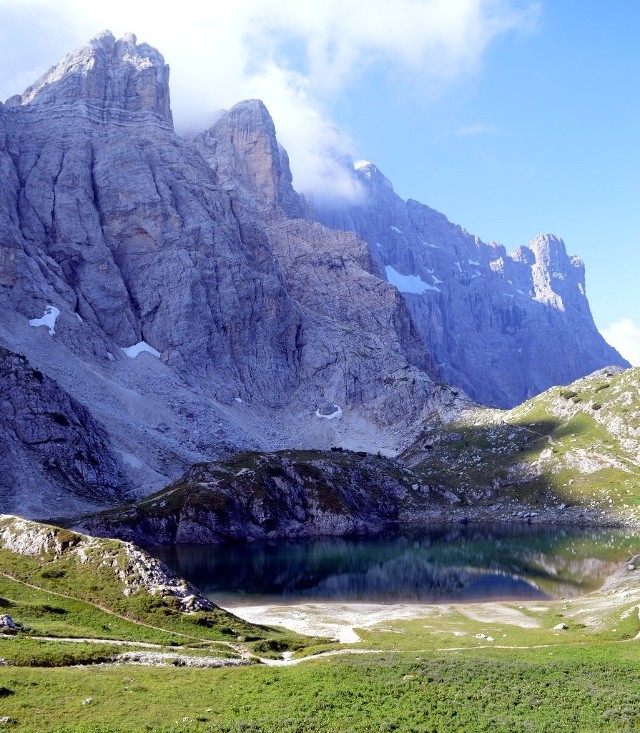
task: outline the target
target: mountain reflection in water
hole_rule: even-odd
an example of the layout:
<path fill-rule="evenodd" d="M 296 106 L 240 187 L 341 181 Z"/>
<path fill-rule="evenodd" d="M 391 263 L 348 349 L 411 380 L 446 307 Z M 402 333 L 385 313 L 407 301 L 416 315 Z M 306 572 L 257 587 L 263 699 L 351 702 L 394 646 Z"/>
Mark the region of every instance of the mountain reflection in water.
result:
<path fill-rule="evenodd" d="M 333 602 L 421 603 L 571 597 L 594 590 L 628 556 L 638 551 L 637 535 L 620 530 L 582 530 L 578 528 L 525 525 L 448 525 L 443 526 L 413 527 L 375 538 L 328 538 L 314 540 L 217 546 L 184 545 L 152 549 L 155 555 L 217 602 L 224 605 L 245 605 L 250 603 Z"/>

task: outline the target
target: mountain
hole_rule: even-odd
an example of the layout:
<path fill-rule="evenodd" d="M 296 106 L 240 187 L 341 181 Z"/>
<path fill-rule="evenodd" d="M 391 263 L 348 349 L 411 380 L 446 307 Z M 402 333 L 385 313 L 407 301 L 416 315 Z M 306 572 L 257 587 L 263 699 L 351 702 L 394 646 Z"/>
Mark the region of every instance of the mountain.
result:
<path fill-rule="evenodd" d="M 352 231 L 367 242 L 372 256 L 387 279 L 402 292 L 423 340 L 438 365 L 443 381 L 459 386 L 479 403 L 510 408 L 556 384 L 565 384 L 608 365 L 630 366 L 600 335 L 593 321 L 585 291 L 584 265 L 579 258 L 567 255 L 563 241 L 554 235 L 539 235 L 529 245 L 508 253 L 502 245 L 484 242 L 448 221 L 444 215 L 414 200 L 403 201 L 394 191 L 391 183 L 373 163 L 362 162 L 353 167 L 363 195 L 353 202 L 323 200 L 308 207 L 306 214 L 335 229 Z"/>
<path fill-rule="evenodd" d="M 286 154 L 277 143 L 271 119 L 260 102 L 242 103 L 195 140 L 182 139 L 173 129 L 168 86 L 169 69 L 160 53 L 129 34 L 118 41 L 107 31 L 67 56 L 26 91 L 0 107 L 0 344 L 49 380 L 38 410 L 69 415 L 57 408 L 60 398 L 82 406 L 84 424 L 99 432 L 110 472 L 102 494 L 94 488 L 93 499 L 112 504 L 112 478 L 119 475 L 121 492 L 131 487 L 143 495 L 177 478 L 193 463 L 218 458 L 236 450 L 342 446 L 391 453 L 406 445 L 421 418 L 450 415 L 464 396 L 433 381 L 440 378 L 400 293 L 383 280 L 365 244 L 352 234 L 335 231 L 298 217 L 302 204 L 293 190 Z M 24 461 L 0 482 L 6 496 L 22 475 L 39 475 L 23 502 L 14 491 L 12 510 L 34 516 L 51 515 L 51 497 L 70 488 L 66 475 L 47 469 L 45 451 L 25 442 L 26 429 L 14 431 L 9 402 L 4 402 L 3 440 Z M 57 444 L 58 464 L 73 464 L 73 446 L 65 440 Z"/>
<path fill-rule="evenodd" d="M 173 130 L 167 65 L 159 52 L 129 34 L 118 40 L 106 31 L 66 57 L 21 94 L 0 105 L 0 337 L 3 389 L 0 429 L 4 447 L 0 492 L 7 510 L 33 516 L 110 506 L 132 493 L 141 497 L 179 478 L 192 464 L 224 458 L 235 451 L 338 447 L 392 455 L 407 447 L 423 424 L 447 423 L 470 403 L 463 391 L 443 383 L 448 380 L 489 404 L 509 404 L 554 382 L 566 382 L 596 367 L 623 361 L 598 335 L 588 310 L 581 262 L 566 255 L 562 241 L 548 235 L 508 256 L 501 246 L 481 243 L 421 203 L 401 201 L 374 165 L 361 165 L 356 170 L 366 194 L 358 203 L 314 207 L 294 190 L 287 154 L 277 140 L 274 124 L 262 102 L 250 99 L 221 114 L 210 128 L 188 140 Z"/>

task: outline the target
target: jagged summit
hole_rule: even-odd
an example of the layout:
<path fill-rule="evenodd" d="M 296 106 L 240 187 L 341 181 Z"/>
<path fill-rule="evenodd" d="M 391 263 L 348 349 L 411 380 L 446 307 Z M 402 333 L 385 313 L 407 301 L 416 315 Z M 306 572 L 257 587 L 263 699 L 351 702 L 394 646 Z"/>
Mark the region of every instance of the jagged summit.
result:
<path fill-rule="evenodd" d="M 6 103 L 7 107 L 31 105 L 48 106 L 71 102 L 82 102 L 106 111 L 137 113 L 144 112 L 151 113 L 172 125 L 169 90 L 169 67 L 157 50 L 145 43 L 139 44 L 135 35 L 130 32 L 117 41 L 111 31 L 104 31 L 93 38 L 85 45 L 66 55 L 62 61 L 48 71 L 24 92 L 8 99 Z"/>

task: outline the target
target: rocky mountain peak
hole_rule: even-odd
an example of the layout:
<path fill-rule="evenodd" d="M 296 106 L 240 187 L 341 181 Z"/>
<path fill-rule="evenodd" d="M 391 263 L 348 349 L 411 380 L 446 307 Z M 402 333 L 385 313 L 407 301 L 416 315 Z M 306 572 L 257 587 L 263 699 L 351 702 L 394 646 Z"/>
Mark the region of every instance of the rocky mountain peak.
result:
<path fill-rule="evenodd" d="M 551 267 L 555 264 L 564 265 L 568 258 L 564 241 L 555 235 L 551 234 L 539 234 L 530 242 L 528 246 L 534 252 L 537 261 Z"/>
<path fill-rule="evenodd" d="M 169 90 L 169 67 L 160 53 L 146 43 L 138 44 L 136 36 L 130 32 L 117 41 L 111 31 L 104 31 L 93 38 L 85 45 L 67 54 L 61 62 L 50 69 L 22 94 L 9 98 L 6 103 L 7 107 L 53 105 L 72 102 L 82 102 L 86 104 L 88 113 L 94 112 L 103 118 L 107 112 L 123 113 L 151 113 L 172 125 Z"/>
<path fill-rule="evenodd" d="M 386 193 L 394 194 L 392 183 L 380 170 L 376 165 L 369 161 L 363 160 L 354 163 L 353 167 L 358 179 L 367 191 L 378 195 Z"/>
<path fill-rule="evenodd" d="M 287 154 L 277 140 L 275 127 L 271 116 L 262 101 L 253 99 L 240 102 L 229 111 L 225 111 L 213 126 L 195 138 L 195 143 L 207 161 L 217 173 L 220 180 L 224 185 L 235 188 L 238 183 L 253 195 L 257 195 L 270 206 L 282 208 L 288 215 L 295 218 L 301 215 L 300 201 L 292 186 L 292 177 Z"/>

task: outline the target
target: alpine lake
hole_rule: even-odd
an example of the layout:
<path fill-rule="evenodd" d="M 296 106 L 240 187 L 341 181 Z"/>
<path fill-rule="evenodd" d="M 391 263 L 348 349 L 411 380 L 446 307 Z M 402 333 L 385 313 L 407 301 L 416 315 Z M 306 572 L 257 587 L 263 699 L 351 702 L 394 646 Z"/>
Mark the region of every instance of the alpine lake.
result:
<path fill-rule="evenodd" d="M 598 589 L 620 564 L 640 551 L 640 539 L 635 531 L 621 529 L 600 529 L 513 523 L 411 526 L 371 538 L 327 538 L 308 540 L 209 546 L 189 545 L 153 548 L 152 553 L 197 587 L 213 601 L 226 608 L 266 604 L 329 603 L 424 604 L 574 598 Z"/>

